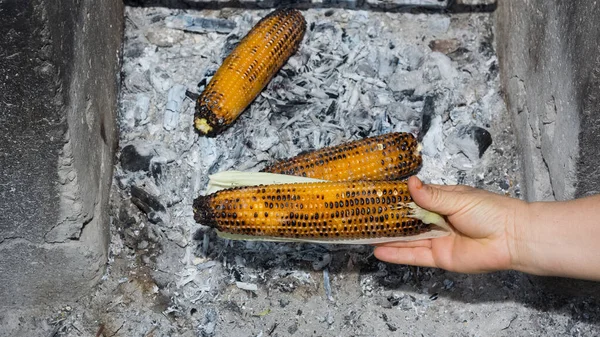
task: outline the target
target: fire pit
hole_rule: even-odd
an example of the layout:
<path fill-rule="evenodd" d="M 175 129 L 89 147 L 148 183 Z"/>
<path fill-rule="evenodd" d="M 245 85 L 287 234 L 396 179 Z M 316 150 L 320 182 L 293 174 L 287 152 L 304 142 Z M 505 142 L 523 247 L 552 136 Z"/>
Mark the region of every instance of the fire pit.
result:
<path fill-rule="evenodd" d="M 169 305 L 160 309 L 167 314 L 193 324 L 193 329 L 204 336 L 227 334 L 231 336 L 270 334 L 350 334 L 385 335 L 407 324 L 428 334 L 434 333 L 435 325 L 425 323 L 436 310 L 459 309 L 451 294 L 468 292 L 463 282 L 521 282 L 519 276 L 510 273 L 475 279 L 434 270 L 384 264 L 373 259 L 370 246 L 346 247 L 222 240 L 193 221 L 191 203 L 205 189 L 209 175 L 224 170 L 258 171 L 274 161 L 347 141 L 393 132 L 411 132 L 422 140 L 424 161 L 418 176 L 429 182 L 447 184 L 467 184 L 519 197 L 518 164 L 509 118 L 499 90 L 498 65 L 493 45 L 491 16 L 487 12 L 454 15 L 335 9 L 309 9 L 302 12 L 308 24 L 302 45 L 268 86 L 231 127 L 214 138 L 199 137 L 193 128 L 194 96 L 202 90 L 228 53 L 257 21 L 271 11 L 228 8 L 193 11 L 131 7 L 126 10 L 127 24 L 120 120 L 120 159 L 115 178 L 119 197 L 113 199 L 116 215 L 112 248 L 114 256 L 138 258 L 137 268 L 144 268 L 157 287 L 155 296 L 170 297 Z M 503 306 L 498 324 L 508 326 L 513 319 L 513 306 Z M 479 320 L 500 308 L 487 304 L 473 320 Z M 385 310 L 399 310 L 400 316 Z"/>
<path fill-rule="evenodd" d="M 300 47 L 267 86 L 233 124 L 215 137 L 201 137 L 194 128 L 195 101 L 226 57 L 254 24 L 281 4 L 277 1 L 131 0 L 125 10 L 125 30 L 117 122 L 119 141 L 110 200 L 110 241 L 107 267 L 98 285 L 92 293 L 54 311 L 50 318 L 33 319 L 55 336 L 294 336 L 499 335 L 594 335 L 600 308 L 594 298 L 572 298 L 542 291 L 529 275 L 509 271 L 483 275 L 467 275 L 379 262 L 372 254 L 372 246 L 245 241 L 230 241 L 216 236 L 214 230 L 195 222 L 191 203 L 205 192 L 210 174 L 230 170 L 256 172 L 277 161 L 305 152 L 393 132 L 411 132 L 422 144 L 423 163 L 417 174 L 423 181 L 440 184 L 465 184 L 513 197 L 540 198 L 536 192 L 545 188 L 543 198 L 551 198 L 550 190 L 571 191 L 560 178 L 560 166 L 546 153 L 552 149 L 536 126 L 520 93 L 526 91 L 527 78 L 508 79 L 510 112 L 505 104 L 499 60 L 496 54 L 497 43 L 508 43 L 505 32 L 501 41 L 495 40 L 495 0 L 302 1 L 296 3 L 308 25 Z M 102 232 L 101 217 L 98 228 L 74 221 L 72 227 L 57 226 L 40 246 L 59 245 L 66 250 L 97 238 L 88 231 Z M 551 118 L 541 127 L 562 130 L 556 118 L 562 100 L 552 98 L 546 108 Z M 74 134 L 73 144 L 95 123 L 95 105 L 89 103 L 81 134 Z M 25 314 L 0 312 L 0 325 L 18 326 Z M 98 136 L 109 150 L 112 143 L 107 116 Z M 520 137 L 524 120 L 537 141 L 529 144 Z M 548 173 L 533 176 L 530 163 L 545 163 Z M 73 175 L 63 174 L 60 178 L 81 189 Z M 73 97 L 93 102 L 74 89 Z M 0 239 L 0 249 L 15 238 Z M 531 153 L 532 157 L 518 158 L 519 153 Z"/>

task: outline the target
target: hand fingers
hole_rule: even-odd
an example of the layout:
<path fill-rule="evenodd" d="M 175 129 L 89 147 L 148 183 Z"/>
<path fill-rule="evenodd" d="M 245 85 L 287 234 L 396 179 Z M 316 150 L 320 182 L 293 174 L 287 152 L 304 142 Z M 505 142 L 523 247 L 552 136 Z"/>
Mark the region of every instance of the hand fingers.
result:
<path fill-rule="evenodd" d="M 428 267 L 437 267 L 436 263 L 435 263 L 431 249 L 426 247 L 401 248 L 387 247 L 377 247 L 374 252 L 375 256 L 380 260 L 392 263 Z"/>
<path fill-rule="evenodd" d="M 411 196 L 417 205 L 428 210 L 444 215 L 450 215 L 454 214 L 467 206 L 471 199 L 466 196 L 465 192 L 470 189 L 468 187 L 452 186 L 440 186 L 423 184 L 421 180 L 415 176 L 411 176 L 408 181 L 408 185 Z"/>
<path fill-rule="evenodd" d="M 430 239 L 426 240 L 422 240 L 406 242 L 407 241 L 390 242 L 378 244 L 375 246 L 384 247 L 408 248 L 418 247 L 422 247 L 431 248 L 432 244 Z"/>

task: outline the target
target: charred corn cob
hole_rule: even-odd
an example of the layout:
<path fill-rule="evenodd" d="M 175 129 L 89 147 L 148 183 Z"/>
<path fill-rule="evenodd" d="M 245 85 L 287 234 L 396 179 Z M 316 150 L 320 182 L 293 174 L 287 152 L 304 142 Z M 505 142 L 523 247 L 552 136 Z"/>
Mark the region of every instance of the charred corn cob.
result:
<path fill-rule="evenodd" d="M 306 22 L 300 12 L 294 9 L 277 9 L 259 21 L 224 61 L 197 100 L 194 124 L 200 135 L 214 136 L 221 132 L 234 121 L 257 96 L 293 53 L 297 50 L 306 29 Z"/>
<path fill-rule="evenodd" d="M 350 142 L 336 146 L 322 149 L 281 161 L 262 170 L 262 172 L 267 172 L 315 178 L 334 181 L 377 180 L 397 180 L 412 174 L 421 166 L 422 162 L 419 145 L 415 137 L 409 133 L 392 133 Z"/>
<path fill-rule="evenodd" d="M 434 229 L 437 233 L 428 237 L 439 236 L 439 232 L 447 232 L 447 227 L 443 219 L 437 215 L 420 209 L 412 202 L 406 183 L 397 181 L 361 181 L 359 182 L 317 182 L 252 186 L 224 190 L 205 196 L 201 196 L 194 201 L 194 215 L 196 222 L 215 228 L 221 236 L 237 239 L 259 239 L 275 241 L 333 241 L 337 243 L 371 243 L 402 240 L 402 238 L 422 238 Z"/>

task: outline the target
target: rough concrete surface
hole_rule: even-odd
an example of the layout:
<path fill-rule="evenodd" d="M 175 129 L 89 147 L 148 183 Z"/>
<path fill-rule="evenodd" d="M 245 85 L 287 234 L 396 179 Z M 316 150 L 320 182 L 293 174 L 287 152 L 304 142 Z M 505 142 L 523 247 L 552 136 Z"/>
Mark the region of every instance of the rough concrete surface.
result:
<path fill-rule="evenodd" d="M 600 20 L 600 2 L 591 0 L 579 1 L 500 1 L 497 14 L 498 49 L 503 84 L 509 109 L 512 113 L 523 160 L 524 194 L 528 200 L 563 200 L 600 192 L 600 172 L 598 161 L 600 154 L 600 77 Z"/>
<path fill-rule="evenodd" d="M 11 331 L 10 335 L 18 335 L 19 328 L 27 328 L 26 320 L 9 319 L 8 309 L 51 306 L 74 301 L 88 292 L 102 275 L 107 258 L 108 232 L 107 208 L 116 136 L 115 120 L 123 23 L 123 5 L 119 0 L 95 1 L 15 1 L 0 1 L 0 110 L 0 285 L 0 333 Z"/>
<path fill-rule="evenodd" d="M 600 38 L 600 3 L 592 0 L 578 1 L 505 1 L 499 2 L 496 20 L 498 50 L 502 80 L 508 108 L 512 115 L 513 123 L 522 160 L 522 187 L 524 197 L 528 200 L 560 200 L 600 193 L 600 146 L 600 46 L 598 42 Z M 566 279 L 533 277 L 531 281 L 552 292 L 575 296 L 582 295 L 600 298 L 600 283 Z"/>

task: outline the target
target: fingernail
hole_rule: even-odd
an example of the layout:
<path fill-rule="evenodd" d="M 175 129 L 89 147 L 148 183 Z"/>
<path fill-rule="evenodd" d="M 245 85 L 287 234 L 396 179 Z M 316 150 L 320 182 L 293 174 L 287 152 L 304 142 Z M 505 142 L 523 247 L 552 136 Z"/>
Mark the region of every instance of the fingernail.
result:
<path fill-rule="evenodd" d="M 416 186 L 414 186 L 418 189 L 422 189 L 423 187 L 423 183 L 418 177 L 417 179 Z"/>

